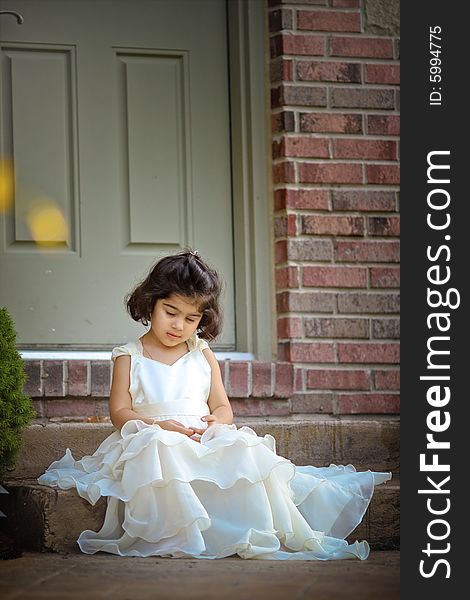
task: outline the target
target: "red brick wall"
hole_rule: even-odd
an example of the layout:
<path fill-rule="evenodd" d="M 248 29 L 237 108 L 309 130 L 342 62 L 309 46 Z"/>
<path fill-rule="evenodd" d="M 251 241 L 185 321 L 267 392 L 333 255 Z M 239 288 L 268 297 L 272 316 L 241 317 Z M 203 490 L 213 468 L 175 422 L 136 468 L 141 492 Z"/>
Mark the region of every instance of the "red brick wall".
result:
<path fill-rule="evenodd" d="M 27 379 L 23 391 L 33 399 L 33 405 L 39 418 L 47 420 L 106 420 L 109 416 L 108 400 L 112 374 L 111 361 L 93 360 L 25 360 Z M 240 361 L 227 360 L 219 362 L 223 381 L 231 402 L 236 417 L 265 416 L 286 416 L 291 413 L 290 404 L 293 380 L 293 365 L 289 363 L 252 361 Z"/>
<path fill-rule="evenodd" d="M 399 292 L 399 228 L 398 205 L 399 161 L 399 84 L 398 39 L 364 33 L 365 16 L 359 0 L 269 0 L 270 62 L 275 239 L 275 261 L 279 360 L 292 362 L 294 366 L 294 394 L 291 398 L 292 412 L 375 413 L 396 413 L 399 409 Z"/>

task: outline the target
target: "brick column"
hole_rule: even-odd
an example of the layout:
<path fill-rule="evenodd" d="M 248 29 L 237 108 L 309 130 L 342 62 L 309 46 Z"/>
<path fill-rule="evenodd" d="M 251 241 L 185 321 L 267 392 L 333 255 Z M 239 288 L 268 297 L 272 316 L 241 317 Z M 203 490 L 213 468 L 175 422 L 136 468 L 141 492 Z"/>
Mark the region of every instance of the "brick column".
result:
<path fill-rule="evenodd" d="M 399 318 L 399 245 L 398 188 L 399 82 L 398 41 L 395 37 L 370 34 L 363 5 L 357 0 L 269 0 L 270 57 L 275 237 L 275 263 L 278 324 L 278 360 L 293 362 L 295 373 L 291 409 L 295 412 L 371 413 L 396 413 L 399 409 Z"/>

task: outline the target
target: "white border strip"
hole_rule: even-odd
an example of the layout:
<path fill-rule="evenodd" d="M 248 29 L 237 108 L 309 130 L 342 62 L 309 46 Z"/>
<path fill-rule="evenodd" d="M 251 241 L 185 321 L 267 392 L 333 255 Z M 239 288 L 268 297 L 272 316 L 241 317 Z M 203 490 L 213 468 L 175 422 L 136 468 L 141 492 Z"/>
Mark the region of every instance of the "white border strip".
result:
<path fill-rule="evenodd" d="M 19 353 L 24 360 L 105 360 L 111 360 L 111 351 L 62 351 L 56 350 L 46 351 L 20 350 Z M 251 353 L 235 352 L 215 352 L 215 356 L 219 360 L 250 361 L 254 361 L 254 355 Z"/>

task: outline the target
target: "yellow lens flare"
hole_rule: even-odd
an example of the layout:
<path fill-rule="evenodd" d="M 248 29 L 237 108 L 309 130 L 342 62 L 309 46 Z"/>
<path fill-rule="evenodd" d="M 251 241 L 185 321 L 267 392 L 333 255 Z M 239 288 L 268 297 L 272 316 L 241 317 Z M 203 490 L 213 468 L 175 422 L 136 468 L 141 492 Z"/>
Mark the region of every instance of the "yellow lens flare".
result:
<path fill-rule="evenodd" d="M 28 211 L 27 218 L 27 223 L 34 241 L 41 246 L 48 246 L 66 243 L 68 236 L 68 227 L 64 216 L 61 210 L 53 201 L 48 198 L 38 198 L 34 206 Z"/>
<path fill-rule="evenodd" d="M 14 171 L 12 163 L 9 159 L 0 159 L 0 214 L 5 213 L 11 210 L 13 206 L 14 178 Z"/>

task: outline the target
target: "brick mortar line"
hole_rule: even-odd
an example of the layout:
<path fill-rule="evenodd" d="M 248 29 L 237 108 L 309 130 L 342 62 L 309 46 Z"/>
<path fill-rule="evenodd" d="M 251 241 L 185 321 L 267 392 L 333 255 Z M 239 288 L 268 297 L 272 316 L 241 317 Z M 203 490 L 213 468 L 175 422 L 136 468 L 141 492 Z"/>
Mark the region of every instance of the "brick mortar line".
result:
<path fill-rule="evenodd" d="M 320 183 L 314 183 L 310 184 L 302 183 L 297 185 L 291 182 L 281 182 L 273 185 L 273 191 L 285 190 L 296 191 L 314 191 L 318 190 L 355 192 L 390 192 L 399 193 L 401 189 L 399 184 L 387 184 L 380 188 L 378 184 L 370 184 L 366 185 L 354 183 L 356 184 Z M 383 212 L 395 212 L 393 211 L 380 211 Z"/>
<path fill-rule="evenodd" d="M 351 370 L 384 370 L 382 367 L 386 366 L 391 367 L 395 366 L 398 371 L 401 362 L 395 363 L 344 363 L 336 362 L 320 363 L 290 362 L 294 367 L 317 370 L 326 369 L 327 365 L 332 372 L 338 371 L 338 367 L 341 367 L 341 370 L 346 370 L 346 366 Z M 393 390 L 398 394 L 400 390 Z M 329 391 L 329 390 L 325 388 L 324 392 Z M 311 390 L 315 390 L 315 388 L 308 388 Z"/>
<path fill-rule="evenodd" d="M 295 3 L 283 4 L 279 5 L 279 6 L 288 10 L 301 10 L 305 12 L 321 12 L 333 14 L 341 14 L 343 13 L 355 15 L 356 14 L 361 14 L 361 8 L 358 6 L 354 7 L 348 6 L 326 6 L 322 4 L 311 4 L 307 3 Z M 273 10 L 271 6 L 269 10 Z"/>
<path fill-rule="evenodd" d="M 305 261 L 300 261 L 296 262 L 292 261 L 292 264 L 282 263 L 275 265 L 277 267 L 287 266 L 292 267 L 302 266 L 311 267 L 325 267 L 329 266 L 348 267 L 368 267 L 372 268 L 376 267 L 379 268 L 381 267 L 386 268 L 389 264 L 391 269 L 394 266 L 401 266 L 401 262 L 373 262 L 375 263 L 367 262 L 335 262 L 328 260 L 322 262 L 318 261 L 311 262 Z M 370 289 L 385 290 L 389 288 L 376 287 Z M 278 241 L 284 241 L 283 239 Z M 398 286 L 397 289 L 401 289 Z"/>
<path fill-rule="evenodd" d="M 294 131 L 284 131 L 273 133 L 271 139 L 272 143 L 277 143 L 281 142 L 285 139 L 298 138 L 309 140 L 347 140 L 352 139 L 350 133 L 334 131 L 306 131 L 302 129 Z M 363 133 L 358 133 L 352 141 L 361 141 L 365 140 L 389 142 L 400 142 L 400 135 L 393 134 Z M 309 158 L 301 156 L 287 156 L 289 155 L 270 159 L 274 162 L 280 160 L 287 160 L 291 158 Z M 394 158 L 393 161 L 400 162 L 400 159 Z"/>
<path fill-rule="evenodd" d="M 331 136 L 329 136 L 326 138 L 328 141 L 328 149 L 329 159 L 333 159 L 334 157 L 334 141 Z M 323 137 L 319 138 L 317 138 L 314 136 L 308 139 L 324 139 Z"/>
<path fill-rule="evenodd" d="M 297 208 L 288 206 L 285 208 L 280 208 L 272 213 L 274 217 L 286 217 L 290 215 L 298 215 L 302 217 L 331 217 L 352 217 L 356 218 L 361 217 L 365 219 L 369 217 L 381 217 L 388 218 L 401 216 L 399 212 L 381 210 L 383 211 L 372 211 L 345 210 L 334 209 L 330 210 L 315 208 Z M 393 235 L 395 236 L 386 236 L 387 239 L 394 238 L 400 239 L 400 236 Z M 361 237 L 356 235 L 351 235 L 351 237 Z M 275 238 L 276 241 L 282 238 Z M 379 236 L 369 236 L 374 238 Z M 295 238 L 289 237 L 289 239 L 297 239 Z"/>
<path fill-rule="evenodd" d="M 298 112 L 294 112 L 294 126 L 298 131 L 300 128 L 300 116 Z"/>
<path fill-rule="evenodd" d="M 86 384 L 87 396 L 91 395 L 92 387 L 91 366 L 91 360 L 87 360 L 86 362 L 87 368 L 86 366 L 87 372 L 87 382 Z M 110 371 L 112 371 L 112 367 L 111 365 Z"/>
<path fill-rule="evenodd" d="M 303 338 L 280 338 L 277 343 L 287 343 L 291 342 L 297 344 L 303 342 L 311 344 L 321 343 L 328 344 L 338 343 L 355 344 L 359 341 L 361 341 L 367 344 L 383 342 L 389 345 L 399 345 L 400 339 L 384 338 L 320 338 L 316 337 L 312 338 L 305 337 Z M 385 363 L 383 364 L 394 365 L 398 363 Z M 326 364 L 337 364 L 335 363 L 323 363 Z M 350 363 L 359 365 L 361 363 Z"/>
<path fill-rule="evenodd" d="M 305 3 L 288 3 L 286 4 L 280 4 L 276 7 L 277 6 L 268 6 L 268 12 L 271 12 L 283 9 L 287 9 L 288 10 L 300 8 L 302 10 L 307 10 L 311 12 L 325 12 L 330 13 L 335 12 L 350 13 L 355 14 L 361 11 L 361 7 L 334 7 L 330 5 L 313 4 Z"/>
<path fill-rule="evenodd" d="M 271 362 L 271 371 L 270 369 L 271 376 L 271 380 L 270 395 L 273 396 L 274 396 L 275 390 L 275 384 L 276 370 L 275 365 L 276 363 Z"/>
<path fill-rule="evenodd" d="M 331 56 L 307 54 L 287 54 L 283 53 L 274 57 L 270 57 L 270 65 L 274 61 L 281 59 L 285 61 L 312 62 L 318 63 L 319 62 L 332 64 L 337 63 L 342 63 L 364 65 L 372 64 L 370 65 L 397 66 L 401 65 L 401 59 L 387 58 L 356 56 L 343 56 L 339 55 Z M 379 85 L 400 85 L 398 84 L 376 84 Z M 344 81 L 343 84 L 352 83 L 360 83 Z M 365 85 L 369 85 L 369 82 L 364 81 Z M 280 81 L 285 82 L 285 80 Z"/>
<path fill-rule="evenodd" d="M 379 371 L 383 371 L 385 370 L 391 373 L 399 372 L 399 367 L 395 366 L 391 363 L 385 363 L 383 367 L 388 367 L 383 369 L 370 368 L 369 366 L 362 367 L 358 364 L 346 363 L 342 371 L 360 372 L 364 372 L 370 374 L 370 375 Z M 324 367 L 319 370 L 328 371 L 332 373 L 338 373 L 337 365 L 333 365 L 332 363 L 323 363 Z M 309 369 L 311 370 L 318 370 L 318 367 L 299 367 L 299 363 L 294 363 L 296 368 L 301 368 L 305 374 Z"/>
<path fill-rule="evenodd" d="M 309 157 L 298 157 L 288 156 L 272 159 L 272 165 L 275 166 L 281 165 L 285 163 L 290 163 L 294 165 L 302 164 L 331 166 L 331 164 L 351 165 L 366 166 L 370 165 L 377 166 L 400 166 L 400 161 L 396 159 L 385 160 L 383 159 L 367 159 L 356 157 L 352 157 L 348 159 L 332 157 L 319 158 Z M 331 187 L 332 185 L 336 186 L 341 184 L 334 182 L 326 182 Z M 314 182 L 314 185 L 320 185 L 320 182 Z M 303 185 L 305 182 L 299 182 L 299 185 Z M 362 184 L 367 188 L 366 182 Z"/>
<path fill-rule="evenodd" d="M 282 79 L 282 83 L 280 84 L 284 84 L 287 81 L 291 81 L 294 83 L 298 83 L 296 82 L 301 81 L 297 79 L 297 72 L 296 72 L 294 60 L 290 60 L 291 66 L 292 80 L 290 80 Z M 283 55 L 281 55 L 283 62 L 288 60 L 290 59 L 285 59 Z"/>
<path fill-rule="evenodd" d="M 312 315 L 312 318 L 332 318 L 333 316 L 346 319 L 372 319 L 381 320 L 390 319 L 399 320 L 400 313 L 379 313 L 372 315 L 369 313 L 356 313 L 351 315 L 350 313 L 334 313 L 330 312 L 326 313 L 294 312 L 289 313 L 280 313 L 283 318 L 308 316 Z M 372 340 L 383 341 L 390 340 L 390 342 L 395 342 L 399 343 L 399 338 L 351 338 L 354 342 L 355 339 L 364 343 L 368 343 Z M 309 341 L 317 339 L 324 340 L 343 340 L 348 341 L 350 338 L 324 337 L 318 338 L 307 337 L 309 338 L 300 338 Z M 282 338 L 287 342 L 292 340 L 292 338 Z"/>
<path fill-rule="evenodd" d="M 293 311 L 288 312 L 278 313 L 279 317 L 286 318 L 290 316 L 295 317 L 307 316 L 314 318 L 331 318 L 333 314 L 339 318 L 350 319 L 356 319 L 360 318 L 367 319 L 393 319 L 398 320 L 400 317 L 400 313 L 333 313 L 330 311 L 322 313 L 306 311 L 307 312 Z M 366 342 L 368 338 L 357 338 Z M 342 338 L 321 338 L 324 339 L 344 339 Z M 377 338 L 380 339 L 394 339 L 392 338 Z M 399 341 L 398 339 L 394 341 Z"/>
<path fill-rule="evenodd" d="M 290 156 L 273 160 L 273 166 L 278 166 L 287 163 L 294 165 L 298 165 L 302 164 L 309 165 L 320 165 L 324 166 L 339 165 L 352 166 L 356 165 L 361 167 L 376 166 L 384 167 L 389 166 L 400 166 L 400 161 L 394 158 L 389 160 L 370 158 L 372 159 L 365 159 L 357 157 L 352 157 L 349 159 L 344 159 L 330 156 L 325 158 L 305 157 L 295 157 Z M 328 182 L 330 186 L 339 184 L 335 182 Z M 303 185 L 304 182 L 299 181 L 299 185 Z M 367 186 L 367 182 L 363 182 L 362 185 Z M 315 186 L 320 183 L 315 182 Z"/>
<path fill-rule="evenodd" d="M 371 345 L 371 344 L 383 346 L 393 345 L 394 346 L 399 346 L 401 340 L 395 339 L 373 338 L 375 339 L 357 338 L 346 338 L 300 338 L 296 339 L 290 338 L 286 338 L 286 343 L 293 342 L 297 345 L 310 345 L 315 344 L 320 345 L 343 344 L 352 344 L 364 346 Z M 394 364 L 393 362 L 388 364 Z"/>
<path fill-rule="evenodd" d="M 367 287 L 359 288 L 356 287 L 352 288 L 341 288 L 341 292 L 345 294 L 349 292 L 353 294 L 360 294 L 364 292 L 364 290 L 372 292 L 376 289 L 381 290 L 390 290 L 390 296 L 396 296 L 396 292 L 400 291 L 400 287 L 386 288 L 365 288 Z M 294 292 L 301 291 L 310 292 L 313 287 L 311 288 L 303 286 L 302 287 L 298 287 L 284 288 L 277 288 L 276 291 L 280 293 L 287 292 Z M 326 290 L 325 294 L 326 293 L 335 293 L 335 290 L 328 288 L 321 288 Z M 285 317 L 286 313 L 284 312 L 278 314 L 281 317 Z M 299 315 L 289 312 L 289 316 L 297 316 Z M 400 314 L 398 313 L 379 313 L 382 314 Z M 344 313 L 339 313 L 337 314 L 341 315 Z M 328 313 L 322 313 L 325 314 L 330 314 Z"/>
<path fill-rule="evenodd" d="M 69 379 L 69 371 L 68 369 L 69 361 L 64 361 L 63 364 L 63 370 L 62 368 L 63 374 L 63 382 L 62 380 L 63 395 L 64 397 L 68 395 Z"/>
<path fill-rule="evenodd" d="M 338 267 L 335 271 L 339 271 L 343 266 L 347 269 L 364 269 L 377 268 L 375 267 L 370 267 L 370 268 L 363 263 L 357 263 L 353 266 L 349 264 L 340 263 L 336 262 L 328 264 L 329 263 L 319 263 L 317 264 L 311 263 L 299 265 L 291 265 L 289 266 L 310 267 Z M 318 287 L 320 291 L 327 289 L 335 289 L 339 292 L 356 288 L 363 290 L 365 286 L 353 285 L 355 286 L 325 285 L 321 286 L 317 285 L 311 285 L 299 284 L 306 289 L 309 290 L 313 287 Z M 389 287 L 379 286 L 370 286 L 368 289 L 375 292 L 375 290 L 384 290 L 384 294 L 389 289 L 400 289 L 399 285 Z M 380 263 L 387 266 L 382 267 L 385 269 L 391 269 L 395 271 L 400 271 L 400 263 Z"/>
<path fill-rule="evenodd" d="M 273 214 L 274 219 L 286 219 L 290 216 L 310 217 L 317 217 L 327 219 L 327 217 L 349 219 L 357 219 L 362 218 L 366 220 L 373 219 L 397 219 L 401 220 L 401 214 L 397 211 L 390 211 L 383 210 L 367 211 L 331 209 L 333 210 L 315 208 L 310 210 L 307 208 L 286 207 L 286 208 L 276 210 Z M 400 239 L 400 235 L 379 236 L 365 233 L 365 235 L 359 234 L 351 234 L 350 237 L 353 238 L 361 237 L 368 240 L 378 238 L 391 239 Z M 279 241 L 286 236 L 279 235 L 273 238 L 275 242 Z M 289 236 L 289 239 L 295 239 L 305 234 L 301 234 L 295 237 Z M 319 235 L 317 234 L 307 234 L 310 235 Z M 333 236 L 336 234 L 330 234 Z"/>
<path fill-rule="evenodd" d="M 353 37 L 362 40 L 370 41 L 371 40 L 389 40 L 393 42 L 397 39 L 401 39 L 395 37 L 376 35 L 368 35 L 366 39 L 363 32 L 351 31 L 333 31 L 329 29 L 318 30 L 314 29 L 304 29 L 297 28 L 293 29 L 283 29 L 276 32 L 270 32 L 270 39 L 277 34 L 279 35 L 282 32 L 286 34 L 300 35 L 320 37 L 323 36 L 327 37 L 326 54 L 331 48 L 331 38 L 346 38 Z M 393 46 L 392 48 L 392 54 L 393 52 Z M 380 58 L 379 56 L 374 58 Z"/>
<path fill-rule="evenodd" d="M 305 368 L 314 368 L 314 370 L 322 369 L 327 366 L 334 367 L 334 370 L 342 370 L 347 364 L 351 370 L 368 370 L 366 369 L 380 370 L 381 365 L 396 366 L 397 370 L 401 364 L 399 358 L 395 363 L 393 360 L 389 360 L 382 362 L 367 362 L 341 361 L 339 358 L 339 348 L 332 347 L 334 359 L 321 362 L 313 358 L 310 363 L 306 362 L 305 358 L 301 358 L 297 361 L 293 360 L 288 363 L 294 366 L 299 366 L 301 365 Z"/>
<path fill-rule="evenodd" d="M 366 271 L 366 281 L 367 289 L 373 290 L 378 289 L 371 286 L 371 269 L 367 268 Z M 392 290 L 398 289 L 399 291 L 400 287 L 399 286 L 391 288 L 386 288 L 389 289 L 394 289 Z M 400 268 L 400 267 L 396 266 L 398 267 L 394 267 L 394 270 L 398 272 Z M 387 267 L 385 268 L 389 268 L 391 267 Z M 384 288 L 379 288 L 382 289 Z"/>
<path fill-rule="evenodd" d="M 366 23 L 365 22 L 365 11 L 362 0 L 361 0 L 360 5 L 359 7 L 356 7 L 356 11 L 358 11 L 359 15 L 361 33 L 363 33 L 364 32 Z"/>
<path fill-rule="evenodd" d="M 330 213 L 333 209 L 333 197 L 332 190 L 330 189 L 327 194 L 328 198 L 328 210 Z M 299 188 L 301 190 L 303 189 L 300 185 Z"/>
<path fill-rule="evenodd" d="M 361 184 L 330 184 L 329 185 L 328 191 L 332 193 L 339 190 L 341 191 L 358 192 L 364 193 L 365 192 L 394 192 L 392 193 L 400 192 L 400 187 L 395 184 L 386 184 L 382 185 L 378 184 L 368 184 L 366 187 Z M 282 190 L 291 191 L 301 191 L 305 190 L 308 191 L 322 190 L 326 189 L 320 184 L 307 184 L 303 183 L 300 188 L 296 187 L 292 182 L 285 182 L 275 185 L 280 185 Z M 330 187 L 333 185 L 334 188 Z"/>
<path fill-rule="evenodd" d="M 252 361 L 248 361 L 247 378 L 247 390 L 248 396 L 252 396 L 253 390 L 253 380 L 252 365 Z"/>
<path fill-rule="evenodd" d="M 331 32 L 329 32 L 326 37 L 324 46 L 325 48 L 325 57 L 331 57 L 331 49 L 332 51 L 331 44 Z"/>
<path fill-rule="evenodd" d="M 339 414 L 340 414 L 338 403 L 338 397 L 336 393 L 332 393 L 331 405 L 331 409 L 332 409 L 334 415 Z"/>
<path fill-rule="evenodd" d="M 333 265 L 353 267 L 355 266 L 380 267 L 384 267 L 388 265 L 395 266 L 401 265 L 400 261 L 381 261 L 361 260 L 351 261 L 353 260 L 342 261 L 334 257 L 323 260 L 319 258 L 315 259 L 302 259 L 296 260 L 292 259 L 288 259 L 292 264 L 288 266 L 324 266 Z M 401 240 L 397 237 L 380 238 L 370 237 L 352 236 L 344 238 L 342 235 L 339 240 L 339 236 L 331 236 L 331 238 L 324 238 L 324 235 L 318 240 L 313 233 L 308 239 L 301 236 L 294 238 L 280 238 L 276 240 L 277 242 L 298 241 L 305 241 L 309 239 L 313 239 L 319 241 L 333 241 L 337 239 L 341 242 L 347 242 L 360 244 L 370 242 L 376 242 L 380 244 L 387 242 L 390 244 L 395 244 Z M 286 264 L 286 262 L 278 263 L 274 266 L 280 266 Z"/>
<path fill-rule="evenodd" d="M 366 116 L 400 116 L 401 114 L 399 110 L 394 108 L 386 109 L 381 108 L 365 107 L 360 108 L 356 107 L 333 107 L 329 108 L 325 106 L 297 105 L 292 105 L 284 104 L 270 109 L 272 115 L 276 115 L 290 111 L 294 113 L 302 112 L 306 114 L 319 113 L 343 115 L 345 112 L 356 115 L 356 114 Z M 272 85 L 272 89 L 276 89 L 277 86 Z"/>
<path fill-rule="evenodd" d="M 319 293 L 325 292 L 326 293 L 336 293 L 345 295 L 352 293 L 357 293 L 366 294 L 372 297 L 377 297 L 381 295 L 385 296 L 389 295 L 390 296 L 395 295 L 400 292 L 400 287 L 386 288 L 381 287 L 377 288 L 365 287 L 359 287 L 355 286 L 353 287 L 345 287 L 341 288 L 335 287 L 321 287 Z M 299 292 L 303 291 L 308 293 L 319 286 L 311 286 L 299 285 L 299 287 L 280 288 L 276 288 L 276 293 L 289 292 Z M 283 313 L 278 313 L 280 317 Z M 381 293 L 375 293 L 376 290 Z M 387 290 L 391 290 L 388 294 Z M 382 314 L 389 314 L 387 313 L 379 313 Z"/>
<path fill-rule="evenodd" d="M 397 262 L 392 263 L 388 262 L 373 263 L 359 262 L 337 262 L 329 261 L 319 262 L 321 261 L 309 262 L 305 261 L 300 264 L 290 264 L 285 262 L 283 263 L 276 264 L 275 267 L 292 266 L 337 266 L 342 266 L 373 267 L 381 267 L 385 268 L 390 265 L 392 267 L 396 266 L 397 267 L 401 265 L 401 263 Z M 389 289 L 387 288 L 382 288 L 370 288 L 373 289 Z"/>
<path fill-rule="evenodd" d="M 284 289 L 290 291 L 303 290 L 310 293 L 314 289 L 319 289 L 319 293 L 324 291 L 333 292 L 340 294 L 345 294 L 357 291 L 364 294 L 364 290 L 368 291 L 370 296 L 389 295 L 388 290 L 400 290 L 400 286 L 396 286 L 384 288 L 383 286 L 377 287 L 370 287 L 354 285 L 355 286 L 345 286 L 333 285 L 329 286 L 307 285 L 299 281 L 299 286 L 297 287 L 286 286 L 275 288 L 275 292 L 279 292 Z M 357 269 L 366 268 L 358 265 Z M 322 268 L 326 265 L 317 265 Z M 336 262 L 333 266 L 339 265 Z M 313 266 L 312 264 L 307 266 Z"/>
<path fill-rule="evenodd" d="M 335 38 L 353 37 L 359 39 L 367 41 L 374 40 L 389 40 L 393 42 L 402 38 L 399 36 L 387 36 L 367 34 L 362 31 L 361 32 L 335 31 L 306 30 L 295 30 L 298 31 L 306 31 L 305 35 L 314 34 L 324 34 L 329 35 L 330 39 Z M 294 31 L 292 30 L 286 30 L 289 31 Z"/>
<path fill-rule="evenodd" d="M 272 142 L 281 142 L 285 139 L 295 139 L 295 138 L 331 141 L 340 140 L 369 141 L 382 141 L 386 142 L 391 141 L 400 141 L 400 135 L 382 134 L 370 134 L 366 133 L 362 134 L 357 133 L 325 132 L 312 132 L 300 130 L 301 131 L 287 131 L 284 133 L 277 133 L 272 136 Z M 300 159 L 309 157 L 289 156 L 272 159 L 273 161 L 281 159 L 293 158 Z M 399 159 L 394 158 L 389 160 L 388 162 L 399 162 Z M 366 160 L 376 160 L 374 159 L 363 159 Z"/>
<path fill-rule="evenodd" d="M 323 391 L 326 393 L 331 392 L 336 394 L 359 395 L 383 395 L 400 396 L 400 390 L 379 390 L 371 388 L 363 390 L 355 388 L 344 388 L 337 389 L 335 388 L 330 390 L 328 388 Z M 307 388 L 308 391 L 314 390 L 316 388 Z M 383 414 L 382 412 L 377 414 Z"/>
<path fill-rule="evenodd" d="M 339 82 L 319 80 L 298 80 L 294 81 L 288 80 L 280 80 L 270 84 L 271 89 L 275 89 L 283 86 L 286 88 L 290 88 L 297 87 L 309 89 L 321 89 L 321 88 L 353 90 L 382 90 L 380 91 L 388 90 L 393 91 L 400 90 L 400 84 L 380 84 L 372 83 L 350 82 Z M 343 109 L 348 107 L 338 107 Z"/>
<path fill-rule="evenodd" d="M 39 389 L 40 397 L 43 397 L 45 394 L 44 378 L 45 378 L 44 364 L 44 360 L 40 360 L 40 382 Z"/>
<path fill-rule="evenodd" d="M 352 157 L 348 158 L 332 157 L 334 158 L 326 157 L 290 156 L 283 156 L 285 157 L 272 158 L 272 165 L 277 166 L 286 163 L 298 164 L 298 163 L 327 165 L 336 164 L 349 165 L 353 164 L 362 165 L 390 166 L 391 165 L 396 166 L 400 164 L 400 160 L 396 159 L 387 160 L 382 158 L 370 158 Z M 307 184 L 320 185 L 321 182 L 304 182 Z M 334 182 L 327 182 L 330 186 L 335 185 L 341 185 Z M 348 181 L 347 185 L 352 185 L 354 184 Z M 322 138 L 310 138 L 313 139 L 324 139 Z M 364 138 L 360 138 L 359 142 Z M 304 185 L 303 181 L 300 185 Z"/>
<path fill-rule="evenodd" d="M 392 133 L 367 133 L 368 124 L 361 132 L 325 130 L 311 131 L 306 129 L 274 131 L 272 133 L 272 140 L 277 143 L 281 142 L 285 139 L 296 138 L 296 137 L 317 140 L 326 139 L 350 139 L 360 141 L 368 140 L 389 141 L 400 141 L 400 135 Z M 313 110 L 309 112 L 301 112 L 302 117 L 307 117 L 312 116 L 315 118 L 321 116 L 332 117 L 344 115 L 346 113 L 336 113 Z M 348 116 L 361 116 L 364 120 L 370 117 L 400 117 L 400 114 L 393 115 L 387 114 L 367 114 L 363 113 L 348 113 Z"/>
<path fill-rule="evenodd" d="M 400 240 L 400 236 L 369 236 L 361 234 L 316 234 L 302 234 L 294 237 L 290 236 L 283 236 L 274 239 L 277 241 L 287 240 L 305 241 L 314 238 L 319 241 L 333 241 L 333 240 L 354 242 L 375 241 L 382 243 L 385 242 L 393 243 Z M 297 261 L 294 262 L 304 262 L 302 258 Z M 390 213 L 394 216 L 398 216 L 396 213 Z M 332 214 L 328 212 L 324 217 Z M 364 261 L 365 264 L 368 261 Z"/>
<path fill-rule="evenodd" d="M 331 335 L 323 335 L 306 335 L 302 337 L 279 337 L 277 341 L 279 344 L 292 342 L 321 343 L 331 343 L 336 342 L 349 344 L 361 342 L 365 344 L 376 343 L 393 344 L 391 345 L 400 344 L 400 339 L 391 337 L 364 337 L 366 336 L 357 337 L 343 336 L 343 337 Z M 304 317 L 307 319 L 311 318 L 318 319 L 323 318 L 318 315 L 313 317 Z M 398 321 L 399 319 L 393 317 L 390 319 L 386 318 L 382 318 L 382 320 L 394 320 Z M 303 315 L 291 315 L 301 320 Z M 304 319 L 301 326 L 306 327 L 307 324 Z M 362 321 L 368 321 L 368 318 L 364 317 Z M 364 323 L 364 325 L 369 325 L 370 323 Z M 283 318 L 289 318 L 287 315 Z M 324 316 L 322 317 L 327 319 L 329 318 Z M 344 320 L 352 320 L 347 318 Z"/>
<path fill-rule="evenodd" d="M 300 191 L 324 190 L 338 192 L 336 191 L 366 192 L 370 191 L 379 192 L 400 192 L 401 188 L 399 183 L 385 183 L 381 185 L 378 183 L 364 183 L 361 181 L 348 182 L 328 181 L 280 181 L 272 185 L 275 192 L 280 190 Z M 343 159 L 319 158 L 315 159 L 311 158 L 303 157 L 296 159 L 294 157 L 274 158 L 272 164 L 275 167 L 281 166 L 285 163 L 295 165 L 301 163 L 311 165 L 318 165 L 331 166 L 332 164 L 345 166 L 356 165 L 361 166 L 396 167 L 400 167 L 400 161 L 396 160 L 381 161 L 378 159 L 371 159 L 370 163 L 359 159 L 351 159 L 347 161 Z"/>
<path fill-rule="evenodd" d="M 376 240 L 383 241 L 389 240 L 396 241 L 401 238 L 400 234 L 386 235 L 375 235 L 365 230 L 369 219 L 399 219 L 400 215 L 394 212 L 390 212 L 385 214 L 369 214 L 364 211 L 360 214 L 356 214 L 357 211 L 351 212 L 345 211 L 341 212 L 337 211 L 322 211 L 316 210 L 310 214 L 307 209 L 298 209 L 288 208 L 284 210 L 292 211 L 284 214 L 275 214 L 274 218 L 278 220 L 284 219 L 287 223 L 287 217 L 318 217 L 319 220 L 331 218 L 336 219 L 363 219 L 364 233 L 344 233 L 340 234 L 332 233 L 299 233 L 295 235 L 278 235 L 274 239 L 277 243 L 286 240 L 310 239 L 318 237 L 322 240 L 325 238 L 342 238 L 338 241 L 344 241 L 343 238 L 353 241 L 361 240 L 366 241 Z M 309 238 L 302 237 L 309 236 Z"/>

